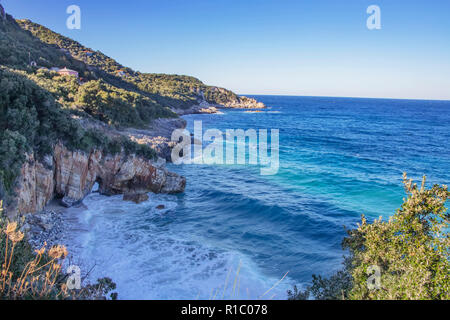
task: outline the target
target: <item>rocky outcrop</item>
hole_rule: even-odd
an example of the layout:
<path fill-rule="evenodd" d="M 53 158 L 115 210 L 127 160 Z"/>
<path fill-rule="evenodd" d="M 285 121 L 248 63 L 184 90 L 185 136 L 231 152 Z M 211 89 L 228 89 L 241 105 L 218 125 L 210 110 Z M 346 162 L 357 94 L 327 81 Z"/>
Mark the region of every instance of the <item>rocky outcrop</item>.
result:
<path fill-rule="evenodd" d="M 119 154 L 114 156 L 106 155 L 97 150 L 87 153 L 69 150 L 59 143 L 54 149 L 53 157 L 48 157 L 38 161 L 33 155 L 29 155 L 21 170 L 21 174 L 16 189 L 16 201 L 7 211 L 11 214 L 23 214 L 41 211 L 48 202 L 55 197 L 60 198 L 63 205 L 70 206 L 80 202 L 92 189 L 94 183 L 98 182 L 100 193 L 107 195 L 124 194 L 122 193 L 136 194 L 149 192 L 160 193 L 178 193 L 183 192 L 186 184 L 185 178 L 166 170 L 164 159 L 153 161 L 132 155 Z"/>
<path fill-rule="evenodd" d="M 6 13 L 2 5 L 0 3 L 0 19 L 2 20 L 6 20 Z"/>
<path fill-rule="evenodd" d="M 222 97 L 222 102 L 218 104 L 211 104 L 214 106 L 227 108 L 248 109 L 262 109 L 267 107 L 261 102 L 259 102 L 255 99 L 244 96 L 235 96 L 237 95 L 230 96 L 230 92 L 226 89 L 217 87 L 213 87 L 210 89 L 217 94 Z M 203 98 L 204 100 L 204 95 Z"/>
<path fill-rule="evenodd" d="M 133 141 L 139 144 L 144 144 L 149 146 L 156 151 L 157 155 L 167 161 L 171 161 L 171 152 L 176 143 L 171 141 L 171 137 L 174 130 L 179 129 L 183 129 L 186 127 L 186 123 L 185 119 L 176 118 L 172 119 L 156 119 L 145 129 L 138 129 L 130 128 L 120 132 L 120 134 L 125 135 Z"/>
<path fill-rule="evenodd" d="M 197 102 L 197 104 L 195 104 L 188 108 L 172 109 L 172 110 L 180 116 L 185 115 L 192 114 L 196 114 L 203 113 L 202 110 L 206 110 L 214 106 L 212 105 L 205 100 L 203 93 L 198 97 Z"/>
<path fill-rule="evenodd" d="M 149 198 L 148 194 L 146 193 L 125 193 L 123 196 L 123 200 L 126 201 L 131 201 L 137 204 L 147 201 Z"/>
<path fill-rule="evenodd" d="M 199 110 L 199 113 L 206 114 L 214 114 L 219 113 L 219 110 L 215 107 L 206 107 L 208 108 L 203 108 Z"/>
<path fill-rule="evenodd" d="M 267 107 L 261 102 L 258 102 L 256 99 L 250 98 L 244 96 L 240 96 L 237 100 L 230 101 L 224 104 L 225 107 L 228 108 L 249 109 L 262 109 Z"/>
<path fill-rule="evenodd" d="M 250 98 L 243 96 L 234 96 L 234 98 L 228 98 L 229 91 L 222 88 L 215 87 L 211 90 L 213 90 L 224 96 L 226 96 L 228 100 L 226 102 L 218 103 L 212 103 L 207 101 L 205 97 L 203 92 L 196 92 L 198 96 L 197 100 L 197 104 L 193 105 L 189 108 L 171 109 L 176 113 L 181 116 L 181 115 L 194 114 L 203 114 L 201 113 L 212 114 L 219 113 L 218 109 L 223 108 L 248 109 L 263 109 L 267 107 L 262 102 L 258 102 L 256 99 Z"/>
<path fill-rule="evenodd" d="M 28 213 L 40 210 L 53 198 L 54 194 L 55 180 L 53 168 L 53 158 L 47 157 L 41 162 L 36 161 L 33 155 L 28 155 L 26 160 L 22 167 L 18 185 L 16 191 L 17 199 L 13 206 L 11 211 L 8 207 L 8 212 Z"/>

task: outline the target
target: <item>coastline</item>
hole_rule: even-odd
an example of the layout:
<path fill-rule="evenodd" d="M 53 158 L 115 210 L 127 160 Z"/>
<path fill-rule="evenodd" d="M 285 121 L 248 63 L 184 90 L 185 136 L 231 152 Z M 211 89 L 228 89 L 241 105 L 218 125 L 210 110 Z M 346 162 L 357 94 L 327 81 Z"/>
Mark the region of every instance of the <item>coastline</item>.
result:
<path fill-rule="evenodd" d="M 54 198 L 49 201 L 41 211 L 21 215 L 24 219 L 24 224 L 21 230 L 27 233 L 27 240 L 34 249 L 38 250 L 43 247 L 50 248 L 57 245 L 64 245 L 69 249 L 69 256 L 66 263 L 72 264 L 74 262 L 81 267 L 85 272 L 95 267 L 95 262 L 84 260 L 78 255 L 77 251 L 70 250 L 74 246 L 71 242 L 70 228 L 77 224 L 75 220 L 77 216 L 81 216 L 88 208 L 83 202 L 85 198 L 92 194 L 98 193 L 98 188 L 94 187 L 91 192 L 87 193 L 81 200 L 68 205 L 61 202 L 61 199 Z M 194 114 L 221 114 L 221 110 L 255 110 L 257 106 L 251 107 L 244 107 L 210 106 L 206 109 L 196 109 L 191 112 L 180 115 L 180 118 L 168 119 L 158 119 L 153 121 L 147 129 L 133 129 L 133 128 L 118 130 L 113 129 L 99 122 L 86 121 L 82 121 L 84 128 L 103 128 L 104 132 L 113 136 L 124 135 L 128 136 L 131 140 L 149 145 L 156 150 L 159 157 L 169 162 L 171 149 L 175 145 L 170 140 L 172 131 L 176 129 L 186 128 L 187 122 L 182 116 Z M 154 208 L 159 211 L 165 211 L 166 207 L 162 204 L 158 204 Z M 149 197 L 152 198 L 155 194 L 150 192 L 147 197 L 137 203 L 146 202 Z M 95 282 L 95 279 L 87 279 L 88 283 Z"/>
<path fill-rule="evenodd" d="M 363 136 L 352 136 L 345 142 L 329 134 L 329 118 L 320 117 L 324 111 L 317 111 L 316 104 L 311 104 L 305 112 L 304 99 L 300 98 L 295 104 L 286 104 L 290 99 L 274 102 L 279 113 L 253 116 L 242 111 L 228 112 L 226 117 L 219 117 L 216 126 L 221 129 L 236 125 L 243 128 L 253 125 L 279 125 L 289 121 L 292 110 L 298 111 L 299 126 L 288 132 L 293 139 L 282 140 L 286 153 L 284 159 L 286 166 L 279 176 L 265 179 L 252 173 L 252 168 L 223 168 L 218 176 L 216 166 L 185 166 L 175 170 L 172 164 L 167 168 L 187 177 L 189 187 L 183 196 L 170 196 L 174 206 L 164 213 L 155 210 L 155 200 L 165 196 L 157 195 L 139 205 L 123 202 L 120 196 L 109 198 L 92 194 L 86 199 L 88 205 L 62 210 L 79 216 L 83 221 L 75 226 L 89 231 L 76 234 L 89 236 L 83 255 L 77 256 L 77 251 L 72 252 L 76 261 L 80 256 L 86 257 L 83 269 L 90 270 L 96 258 L 105 260 L 105 264 L 96 266 L 103 274 L 120 281 L 119 298 L 196 298 L 197 292 L 188 288 L 211 283 L 210 290 L 224 284 L 230 264 L 236 270 L 242 257 L 253 286 L 272 282 L 268 289 L 288 271 L 291 271 L 280 287 L 278 298 L 284 298 L 284 286 L 294 284 L 303 285 L 315 274 L 327 275 L 337 270 L 342 260 L 341 239 L 346 235 L 342 225 L 353 226 L 363 211 L 371 219 L 384 214 L 384 219 L 398 207 L 403 189 L 391 180 L 396 176 L 396 167 L 380 167 L 391 150 L 385 150 L 379 155 L 383 136 L 378 137 L 376 148 L 364 152 L 359 149 L 364 143 Z M 334 115 L 334 124 L 338 129 L 354 113 L 359 101 L 348 100 L 343 115 L 334 112 L 338 109 L 331 101 L 326 111 Z M 373 106 L 372 110 L 381 116 L 390 115 L 381 125 L 388 127 L 396 115 L 388 113 L 390 106 Z M 193 120 L 205 119 L 212 126 L 215 122 L 215 116 L 192 114 L 184 117 L 189 130 Z M 355 117 L 359 128 L 370 128 L 366 113 L 362 112 Z M 314 158 L 298 158 L 298 148 L 304 140 L 311 141 L 302 152 Z M 432 181 L 447 181 L 448 173 L 442 168 Z M 337 154 L 332 152 L 337 142 L 345 143 L 345 152 Z M 422 111 L 412 106 L 413 115 L 406 114 L 406 124 Z M 407 137 L 416 128 L 404 125 L 401 137 Z M 384 171 L 376 176 L 363 175 L 367 169 Z M 314 132 L 300 132 L 299 130 L 312 125 L 319 129 Z M 347 192 L 355 188 L 364 191 L 364 197 Z M 136 284 L 127 284 L 131 279 L 145 279 Z M 432 138 L 423 129 L 421 135 L 427 140 Z M 323 185 L 324 175 L 333 181 Z M 426 158 L 421 165 L 421 172 L 428 164 Z M 208 293 L 202 292 L 201 298 L 208 299 Z M 299 242 L 305 245 L 290 245 L 291 241 Z M 316 148 L 326 142 L 326 149 Z M 410 153 L 401 157 L 405 162 Z M 186 277 L 192 281 L 184 285 Z M 231 256 L 236 256 L 235 261 L 227 258 Z M 361 166 L 355 169 L 354 162 Z M 396 148 L 403 148 L 400 142 Z M 186 290 L 177 291 L 171 287 Z M 360 106 L 364 110 L 369 106 Z"/>

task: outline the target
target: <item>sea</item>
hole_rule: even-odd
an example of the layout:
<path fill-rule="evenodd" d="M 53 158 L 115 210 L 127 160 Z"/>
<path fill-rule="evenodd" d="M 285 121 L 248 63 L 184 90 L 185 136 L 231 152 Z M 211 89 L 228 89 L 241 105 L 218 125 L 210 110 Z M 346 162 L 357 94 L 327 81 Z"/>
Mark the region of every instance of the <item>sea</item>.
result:
<path fill-rule="evenodd" d="M 203 129 L 256 129 L 279 129 L 279 169 L 275 175 L 261 175 L 260 165 L 251 164 L 169 164 L 168 169 L 187 177 L 185 193 L 177 195 L 150 194 L 150 200 L 140 204 L 122 201 L 122 196 L 106 197 L 93 192 L 85 199 L 82 207 L 69 209 L 65 214 L 68 231 L 67 246 L 73 257 L 70 263 L 79 265 L 89 281 L 108 276 L 116 283 L 119 299 L 213 299 L 287 299 L 287 291 L 295 285 L 301 288 L 309 284 L 313 274 L 329 276 L 341 268 L 344 254 L 341 245 L 347 229 L 355 228 L 363 214 L 371 221 L 380 217 L 387 219 L 399 208 L 405 195 L 402 183 L 403 172 L 418 182 L 427 175 L 427 184 L 450 184 L 450 101 L 401 100 L 349 98 L 276 96 L 252 96 L 269 107 L 257 113 L 234 109 L 224 109 L 218 114 L 200 114 L 184 116 L 188 124 L 187 129 L 193 132 L 194 121 L 202 121 Z"/>

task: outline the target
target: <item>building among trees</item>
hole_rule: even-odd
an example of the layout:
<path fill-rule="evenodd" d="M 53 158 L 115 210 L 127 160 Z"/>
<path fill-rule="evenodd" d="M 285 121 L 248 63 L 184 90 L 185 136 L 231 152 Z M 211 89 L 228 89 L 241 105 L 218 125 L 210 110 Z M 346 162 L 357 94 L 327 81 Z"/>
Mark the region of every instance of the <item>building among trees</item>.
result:
<path fill-rule="evenodd" d="M 63 69 L 59 69 L 57 72 L 61 75 L 65 75 L 74 76 L 78 78 L 79 76 L 78 72 L 70 69 L 64 68 Z"/>

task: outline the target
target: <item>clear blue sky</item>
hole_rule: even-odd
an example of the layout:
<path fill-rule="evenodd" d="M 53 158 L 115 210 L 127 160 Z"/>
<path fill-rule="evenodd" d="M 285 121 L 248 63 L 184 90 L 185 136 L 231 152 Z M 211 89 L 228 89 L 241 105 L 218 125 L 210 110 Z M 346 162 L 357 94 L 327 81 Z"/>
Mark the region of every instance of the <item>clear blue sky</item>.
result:
<path fill-rule="evenodd" d="M 243 94 L 273 94 L 411 98 L 426 99 L 450 99 L 450 0 L 306 0 L 134 0 L 130 1 L 82 0 L 0 0 L 7 12 L 18 18 L 27 18 L 42 24 L 87 46 L 105 53 L 125 65 L 142 72 L 185 74 L 197 77 L 207 84 L 222 86 Z M 82 30 L 66 29 L 66 8 L 72 4 L 80 5 L 82 13 Z M 372 4 L 380 5 L 382 29 L 370 31 L 366 28 L 367 7 Z"/>

